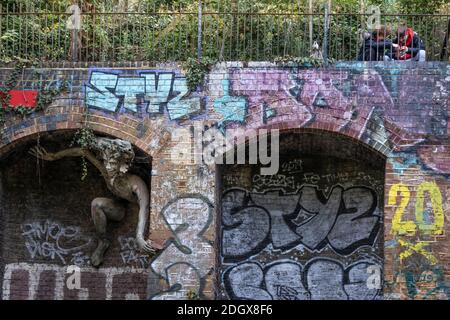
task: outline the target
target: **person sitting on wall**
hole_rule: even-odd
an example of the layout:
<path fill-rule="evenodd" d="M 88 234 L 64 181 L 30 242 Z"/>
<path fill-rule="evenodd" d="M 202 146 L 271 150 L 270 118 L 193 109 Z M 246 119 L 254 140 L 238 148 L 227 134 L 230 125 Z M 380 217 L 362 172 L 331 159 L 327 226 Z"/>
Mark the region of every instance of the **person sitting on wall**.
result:
<path fill-rule="evenodd" d="M 392 50 L 393 47 L 397 47 L 399 45 L 391 43 L 393 41 L 386 39 L 390 33 L 389 27 L 381 26 L 380 28 L 376 29 L 370 34 L 366 34 L 363 45 L 360 49 L 358 57 L 358 61 L 380 61 L 389 60 L 389 57 L 385 54 L 386 50 Z"/>
<path fill-rule="evenodd" d="M 405 26 L 400 26 L 397 31 L 397 38 L 393 40 L 393 44 L 399 44 L 395 48 L 395 50 L 391 56 L 391 58 L 395 60 L 408 61 L 408 60 L 417 61 L 421 62 L 426 61 L 426 55 L 425 46 L 424 42 L 413 29 Z"/>

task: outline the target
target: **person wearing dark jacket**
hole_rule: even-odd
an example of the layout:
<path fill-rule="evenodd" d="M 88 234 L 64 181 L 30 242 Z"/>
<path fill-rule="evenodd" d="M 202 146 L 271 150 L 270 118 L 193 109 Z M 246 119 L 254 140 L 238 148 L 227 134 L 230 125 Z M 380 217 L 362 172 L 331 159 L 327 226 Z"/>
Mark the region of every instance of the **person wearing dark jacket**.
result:
<path fill-rule="evenodd" d="M 412 28 L 407 28 L 406 26 L 402 26 L 398 28 L 397 34 L 397 38 L 393 40 L 393 44 L 398 44 L 398 46 L 391 57 L 395 60 L 400 60 L 407 61 L 405 60 L 422 61 L 426 61 L 426 55 L 425 46 L 424 42 Z"/>
<path fill-rule="evenodd" d="M 392 41 L 388 40 L 386 38 L 390 32 L 386 27 L 381 27 L 381 28 L 374 30 L 370 35 L 366 37 L 362 46 L 360 49 L 358 57 L 358 61 L 379 61 L 390 60 L 386 54 L 386 50 L 392 51 L 392 47 L 397 47 L 397 45 L 393 45 Z"/>

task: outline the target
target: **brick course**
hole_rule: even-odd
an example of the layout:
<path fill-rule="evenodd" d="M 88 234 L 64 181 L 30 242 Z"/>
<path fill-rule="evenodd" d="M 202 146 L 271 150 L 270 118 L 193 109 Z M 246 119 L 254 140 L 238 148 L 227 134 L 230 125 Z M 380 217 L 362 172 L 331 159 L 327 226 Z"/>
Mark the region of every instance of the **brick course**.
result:
<path fill-rule="evenodd" d="M 219 206 L 220 185 L 216 180 L 216 167 L 195 163 L 173 163 L 170 158 L 175 147 L 192 156 L 197 154 L 189 133 L 194 126 L 242 129 L 246 135 L 257 129 L 278 129 L 300 135 L 329 132 L 322 150 L 328 153 L 340 152 L 348 160 L 361 161 L 361 153 L 350 150 L 366 150 L 385 158 L 384 187 L 384 246 L 383 267 L 385 299 L 440 299 L 450 297 L 448 238 L 448 214 L 450 199 L 450 120 L 450 67 L 445 63 L 341 63 L 322 69 L 304 69 L 294 66 L 265 63 L 222 63 L 215 65 L 207 76 L 204 90 L 186 94 L 183 90 L 183 70 L 177 65 L 149 65 L 144 62 L 116 64 L 51 64 L 40 66 L 39 74 L 27 69 L 17 89 L 55 88 L 62 79 L 69 80 L 69 91 L 59 96 L 46 110 L 24 117 L 10 115 L 0 133 L 0 155 L 3 159 L 1 194 L 7 193 L 6 173 L 10 165 L 6 160 L 18 150 L 51 132 L 73 131 L 81 127 L 85 109 L 89 107 L 91 115 L 87 124 L 98 133 L 128 140 L 141 152 L 152 159 L 150 238 L 165 244 L 165 250 L 151 260 L 147 278 L 151 286 L 141 286 L 147 297 L 162 299 L 186 297 L 189 291 L 199 291 L 202 298 L 215 298 L 222 281 L 216 269 L 221 262 L 221 247 Z M 8 264 L 16 271 L 10 273 L 13 279 L 23 279 L 29 270 L 40 268 L 43 279 L 51 284 L 61 271 L 45 271 L 50 260 L 34 261 L 24 254 L 10 260 L 11 250 L 5 237 L 18 231 L 8 231 L 5 212 L 2 208 L 0 259 L 2 278 Z M 146 81 L 146 88 L 135 87 L 131 78 L 142 78 L 142 72 L 161 77 L 162 73 L 173 74 L 171 84 L 161 82 L 160 92 Z M 85 270 L 102 287 L 104 281 L 122 281 L 119 276 L 110 276 L 117 264 L 112 264 L 99 271 Z M 104 87 L 90 78 L 94 71 L 120 79 L 125 88 L 110 83 Z M 116 293 L 99 292 L 94 288 L 89 290 L 89 297 L 114 298 Z M 171 139 L 171 133 L 182 128 L 188 129 L 181 142 Z M 360 148 L 343 148 L 340 136 L 344 136 Z M 30 296 L 25 292 L 12 290 L 9 298 L 25 298 Z M 112 111 L 104 109 L 109 95 L 117 105 Z M 0 82 L 6 80 L 11 69 L 0 68 Z M 38 289 L 35 297 L 50 298 L 51 293 Z M 166 292 L 176 282 L 183 287 L 177 292 Z M 95 89 L 89 99 L 90 106 L 86 103 L 88 87 Z M 130 92 L 126 102 L 118 92 Z M 159 106 L 159 112 L 149 112 L 149 106 Z M 178 226 L 187 223 L 189 235 Z M 18 239 L 16 245 L 23 249 L 25 244 Z M 45 212 L 37 212 L 37 217 L 44 219 Z M 192 249 L 192 253 L 183 252 L 183 246 Z M 185 277 L 178 280 L 179 273 L 184 273 Z M 125 297 L 126 293 L 117 293 L 118 297 Z M 88 226 L 78 222 L 84 230 Z"/>

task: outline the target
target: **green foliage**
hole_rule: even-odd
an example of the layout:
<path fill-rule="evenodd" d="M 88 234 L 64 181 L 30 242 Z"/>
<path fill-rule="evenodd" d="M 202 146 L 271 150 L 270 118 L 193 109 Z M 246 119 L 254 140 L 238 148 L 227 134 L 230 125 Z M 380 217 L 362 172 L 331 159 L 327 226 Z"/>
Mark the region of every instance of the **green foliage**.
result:
<path fill-rule="evenodd" d="M 186 61 L 189 57 L 197 57 L 198 0 L 85 0 L 80 3 L 83 14 L 78 56 L 84 61 L 139 60 L 163 62 L 168 61 Z M 203 0 L 202 33 L 203 54 L 217 60 L 248 61 L 272 60 L 276 57 L 288 55 L 300 57 L 310 55 L 309 25 L 310 21 L 308 0 Z M 72 33 L 66 27 L 68 15 L 64 13 L 73 0 L 2 0 L 2 12 L 8 11 L 8 19 L 1 19 L 0 46 L 0 59 L 7 61 L 15 56 L 27 58 L 37 57 L 42 61 L 70 60 Z M 330 54 L 337 59 L 349 60 L 357 57 L 361 31 L 365 30 L 364 19 L 359 16 L 361 0 L 332 0 L 331 14 L 348 14 L 331 17 L 330 26 Z M 365 7 L 373 4 L 381 6 L 381 14 L 439 13 L 448 13 L 448 0 L 364 0 Z M 412 18 L 405 21 L 426 36 L 427 43 L 438 53 L 443 39 L 442 30 L 446 29 L 445 18 L 422 19 Z M 313 41 L 323 43 L 324 10 L 327 0 L 313 0 Z M 387 23 L 395 27 L 403 18 L 392 16 L 384 20 L 384 15 L 381 23 Z M 24 12 L 37 12 L 37 15 L 21 15 L 17 13 Z"/>
<path fill-rule="evenodd" d="M 190 58 L 183 64 L 183 68 L 186 72 L 186 78 L 189 91 L 195 91 L 198 87 L 203 85 L 205 77 L 210 70 L 211 65 L 215 63 L 212 59 L 204 57 L 200 62 L 198 59 Z"/>
<path fill-rule="evenodd" d="M 75 133 L 72 141 L 70 146 L 73 147 L 71 146 L 77 145 L 84 149 L 91 149 L 95 141 L 95 135 L 92 129 L 86 126 L 81 127 L 83 128 L 78 129 Z"/>
<path fill-rule="evenodd" d="M 372 0 L 371 3 L 382 6 L 383 9 L 388 10 L 393 7 L 398 13 L 409 14 L 431 14 L 439 12 L 447 3 L 448 6 L 448 0 L 394 0 L 387 1 L 385 0 Z"/>
<path fill-rule="evenodd" d="M 83 125 L 83 127 L 82 127 L 75 132 L 73 139 L 70 145 L 70 147 L 77 145 L 84 149 L 88 149 L 92 148 L 93 145 L 95 140 L 95 135 L 92 129 L 87 126 L 88 125 Z M 81 159 L 81 171 L 82 169 L 81 176 L 81 181 L 84 181 L 88 174 L 87 162 L 84 156 Z"/>
<path fill-rule="evenodd" d="M 93 130 L 89 127 L 88 123 L 90 115 L 88 110 L 86 107 L 84 115 L 84 121 L 82 127 L 77 130 L 74 135 L 71 143 L 70 148 L 76 145 L 84 149 L 88 150 L 92 148 L 95 142 L 95 135 Z M 81 177 L 81 181 L 84 181 L 88 174 L 87 163 L 85 157 L 82 157 L 81 169 L 82 169 Z"/>
<path fill-rule="evenodd" d="M 9 92 L 16 87 L 20 77 L 23 73 L 25 68 L 30 68 L 32 73 L 34 72 L 34 68 L 37 63 L 35 60 L 28 60 L 15 57 L 12 63 L 14 67 L 9 76 L 0 87 L 0 124 L 4 124 L 5 120 L 6 114 L 13 112 L 23 117 L 26 115 L 43 110 L 54 100 L 54 98 L 63 92 L 67 89 L 67 83 L 64 79 L 58 88 L 45 89 L 41 88 L 40 89 L 37 96 L 36 107 L 32 108 L 24 106 L 16 106 L 12 107 L 10 104 L 10 98 Z"/>
<path fill-rule="evenodd" d="M 23 73 L 25 68 L 32 68 L 36 62 L 27 60 L 15 58 L 13 64 L 14 66 L 12 71 L 9 76 L 0 87 L 0 124 L 4 123 L 5 121 L 6 114 L 13 112 L 23 117 L 24 116 L 43 109 L 50 103 L 57 94 L 64 90 L 64 85 L 58 89 L 46 90 L 40 90 L 38 94 L 38 100 L 35 108 L 31 108 L 24 106 L 15 106 L 13 107 L 9 104 L 11 97 L 8 93 L 17 86 L 18 79 Z"/>
<path fill-rule="evenodd" d="M 187 292 L 187 300 L 200 300 L 200 298 L 197 291 L 195 290 L 191 290 Z"/>
<path fill-rule="evenodd" d="M 305 68 L 317 68 L 321 67 L 325 65 L 325 61 L 322 59 L 314 57 L 299 57 L 286 56 L 282 57 L 279 57 L 273 60 L 279 64 L 285 65 L 292 65 Z M 335 62 L 333 59 L 328 59 L 326 64 L 331 64 Z"/>
<path fill-rule="evenodd" d="M 40 111 L 45 109 L 45 107 L 49 105 L 54 99 L 56 97 L 63 92 L 67 90 L 67 81 L 63 80 L 58 88 L 53 88 L 46 90 L 40 90 L 37 99 L 36 107 L 33 111 Z"/>
<path fill-rule="evenodd" d="M 16 106 L 10 111 L 12 111 L 19 115 L 23 117 L 28 114 L 30 114 L 34 112 L 33 109 L 25 106 Z"/>

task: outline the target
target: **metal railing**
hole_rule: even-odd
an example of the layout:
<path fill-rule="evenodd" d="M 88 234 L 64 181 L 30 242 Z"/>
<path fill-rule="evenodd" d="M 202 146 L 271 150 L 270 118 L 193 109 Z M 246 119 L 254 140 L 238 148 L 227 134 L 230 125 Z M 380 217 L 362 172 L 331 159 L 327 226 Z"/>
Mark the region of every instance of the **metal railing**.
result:
<path fill-rule="evenodd" d="M 56 4 L 37 7 L 0 4 L 0 58 L 16 57 L 37 58 L 42 61 L 184 61 L 190 57 L 206 56 L 216 60 L 270 61 L 280 57 L 310 57 L 313 42 L 317 42 L 325 56 L 335 60 L 356 60 L 362 41 L 362 35 L 367 29 L 366 22 L 370 15 L 363 13 L 328 13 L 327 9 L 312 14 L 300 9 L 289 12 L 275 12 L 250 6 L 246 8 L 233 7 L 231 1 L 218 2 L 212 7 L 200 1 L 193 6 L 174 8 L 167 7 L 163 10 L 155 5 L 137 5 L 130 10 L 121 12 L 117 7 L 81 8 L 81 30 L 68 29 L 67 21 L 75 14 Z M 428 61 L 449 61 L 448 38 L 450 23 L 450 14 L 428 15 L 382 14 L 380 22 L 395 29 L 397 25 L 406 24 L 418 33 L 426 43 Z"/>

